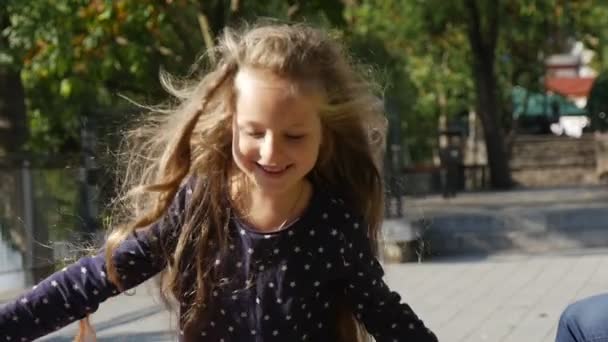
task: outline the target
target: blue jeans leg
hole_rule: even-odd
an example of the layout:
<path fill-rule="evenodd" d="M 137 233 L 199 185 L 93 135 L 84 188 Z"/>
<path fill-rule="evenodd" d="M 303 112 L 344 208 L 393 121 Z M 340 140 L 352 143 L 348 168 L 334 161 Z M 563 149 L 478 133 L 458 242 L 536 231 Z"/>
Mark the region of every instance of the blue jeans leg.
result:
<path fill-rule="evenodd" d="M 557 331 L 556 342 L 608 342 L 608 294 L 603 294 L 583 299 L 568 306 L 561 315 Z"/>

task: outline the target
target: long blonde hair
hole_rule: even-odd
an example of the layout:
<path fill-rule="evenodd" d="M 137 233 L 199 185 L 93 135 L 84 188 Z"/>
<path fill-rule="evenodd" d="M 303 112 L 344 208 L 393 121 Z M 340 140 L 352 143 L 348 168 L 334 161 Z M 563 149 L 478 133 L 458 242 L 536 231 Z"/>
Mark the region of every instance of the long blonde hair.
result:
<path fill-rule="evenodd" d="M 163 251 L 167 264 L 161 275 L 160 287 L 162 298 L 180 300 L 186 292 L 190 306 L 180 316 L 184 332 L 201 317 L 209 291 L 215 281 L 208 255 L 210 250 L 226 252 L 229 214 L 223 201 L 229 181 L 228 171 L 232 164 L 231 143 L 231 127 L 235 97 L 234 81 L 236 73 L 243 67 L 261 68 L 295 80 L 312 80 L 322 86 L 326 99 L 320 114 L 323 130 L 322 148 L 317 163 L 309 176 L 313 183 L 340 193 L 368 221 L 370 237 L 375 251 L 384 208 L 382 179 L 379 166 L 379 152 L 383 146 L 386 122 L 382 113 L 382 103 L 374 93 L 373 83 L 363 77 L 344 51 L 342 45 L 322 31 L 303 25 L 272 24 L 237 30 L 227 28 L 214 50 L 209 52 L 215 56 L 210 72 L 189 82 L 176 82 L 168 76 L 162 77 L 163 84 L 176 100 L 175 105 L 147 114 L 127 136 L 122 155 L 126 158 L 121 177 L 120 211 L 114 216 L 115 228 L 107 238 L 106 257 L 109 279 L 119 287 L 121 282 L 111 256 L 121 242 L 135 230 L 146 229 L 164 215 L 183 182 L 195 175 L 197 182 L 182 221 L 174 247 Z M 363 341 L 367 335 L 343 304 L 338 318 L 341 341 Z M 194 275 L 193 283 L 186 284 L 181 275 L 185 270 Z"/>

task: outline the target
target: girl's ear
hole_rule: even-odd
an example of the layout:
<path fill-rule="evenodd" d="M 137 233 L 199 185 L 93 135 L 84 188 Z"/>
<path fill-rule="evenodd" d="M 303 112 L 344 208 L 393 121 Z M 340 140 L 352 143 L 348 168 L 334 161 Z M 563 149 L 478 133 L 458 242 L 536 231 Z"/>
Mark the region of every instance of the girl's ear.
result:
<path fill-rule="evenodd" d="M 97 341 L 96 337 L 96 333 L 94 329 L 91 325 L 89 319 L 88 314 L 86 317 L 79 321 L 79 330 L 73 342 L 95 342 Z"/>

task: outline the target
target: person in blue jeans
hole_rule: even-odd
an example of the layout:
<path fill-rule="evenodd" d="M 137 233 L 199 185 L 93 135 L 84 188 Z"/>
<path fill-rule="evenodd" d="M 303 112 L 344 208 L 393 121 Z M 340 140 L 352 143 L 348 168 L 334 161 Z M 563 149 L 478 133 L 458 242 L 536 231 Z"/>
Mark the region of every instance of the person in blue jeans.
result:
<path fill-rule="evenodd" d="M 557 331 L 556 342 L 608 342 L 608 294 L 602 294 L 583 299 L 568 306 L 561 315 Z"/>

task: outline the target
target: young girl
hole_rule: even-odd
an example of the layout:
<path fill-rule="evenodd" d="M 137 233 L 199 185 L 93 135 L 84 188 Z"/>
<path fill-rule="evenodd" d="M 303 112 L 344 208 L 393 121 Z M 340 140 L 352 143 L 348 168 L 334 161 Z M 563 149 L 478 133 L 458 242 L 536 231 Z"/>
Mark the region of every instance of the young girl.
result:
<path fill-rule="evenodd" d="M 381 107 L 369 84 L 356 73 L 338 44 L 317 30 L 301 25 L 268 25 L 241 32 L 227 30 L 217 47 L 217 65 L 205 77 L 185 88 L 167 87 L 181 100 L 177 108 L 161 112 L 134 130 L 127 148 L 130 157 L 124 179 L 127 201 L 125 222 L 110 235 L 102 253 L 81 260 L 50 277 L 0 310 L 0 341 L 29 341 L 93 313 L 101 302 L 161 272 L 161 294 L 179 306 L 179 341 L 363 341 L 370 333 L 378 341 L 437 341 L 436 337 L 382 280 L 383 270 L 376 257 L 376 243 L 383 214 L 383 186 L 374 149 L 383 136 Z"/>

